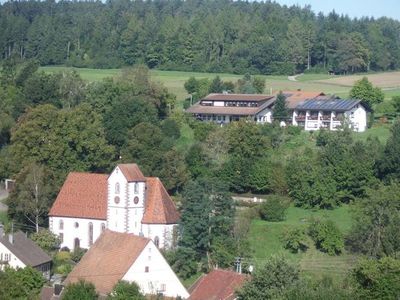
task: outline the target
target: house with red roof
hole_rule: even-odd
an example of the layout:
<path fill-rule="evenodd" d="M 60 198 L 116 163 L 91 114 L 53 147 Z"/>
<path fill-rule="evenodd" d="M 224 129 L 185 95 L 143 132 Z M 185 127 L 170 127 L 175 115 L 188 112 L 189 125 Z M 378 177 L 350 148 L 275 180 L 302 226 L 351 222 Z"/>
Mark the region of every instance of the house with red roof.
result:
<path fill-rule="evenodd" d="M 209 273 L 200 277 L 193 285 L 189 290 L 190 294 L 189 300 L 232 300 L 236 299 L 235 291 L 242 287 L 245 281 L 250 278 L 246 275 L 240 274 L 229 270 L 215 269 Z"/>
<path fill-rule="evenodd" d="M 116 232 L 131 233 L 151 239 L 157 247 L 166 248 L 171 246 L 173 231 L 180 217 L 175 205 L 159 178 L 153 177 L 145 177 L 136 164 L 118 164 L 110 175 L 75 172 L 70 173 L 64 183 L 49 213 L 49 229 L 61 238 L 61 247 L 67 247 L 71 250 L 77 248 L 90 248 L 103 231 L 109 229 Z"/>
<path fill-rule="evenodd" d="M 169 265 L 152 240 L 142 237 L 127 233 L 122 233 L 111 231 L 106 229 L 74 268 L 69 274 L 64 282 L 65 286 L 69 284 L 84 280 L 93 284 L 100 296 L 106 296 L 111 293 L 115 285 L 121 280 L 138 284 L 142 293 L 146 295 L 160 295 L 173 298 L 180 297 L 184 299 L 188 298 L 189 294 Z"/>

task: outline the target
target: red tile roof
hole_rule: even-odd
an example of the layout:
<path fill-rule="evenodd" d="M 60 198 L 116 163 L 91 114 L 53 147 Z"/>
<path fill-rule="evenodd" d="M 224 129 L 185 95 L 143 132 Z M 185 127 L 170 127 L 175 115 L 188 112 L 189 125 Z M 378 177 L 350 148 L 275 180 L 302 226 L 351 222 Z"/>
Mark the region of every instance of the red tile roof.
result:
<path fill-rule="evenodd" d="M 326 95 L 322 92 L 299 91 L 298 91 L 283 91 L 282 93 L 286 96 L 286 100 L 287 106 L 290 109 L 294 109 L 300 103 L 306 100 L 316 98 L 320 96 L 324 96 Z"/>
<path fill-rule="evenodd" d="M 179 218 L 179 214 L 173 201 L 170 197 L 159 178 L 153 177 L 147 177 L 146 183 L 147 187 L 146 196 L 145 212 L 141 223 L 150 224 L 174 224 L 178 223 Z"/>
<path fill-rule="evenodd" d="M 237 273 L 232 271 L 224 270 L 217 269 L 212 271 L 208 274 L 201 277 L 190 289 L 191 294 L 189 298 L 191 300 L 231 300 L 236 298 L 234 294 L 236 289 L 240 288 L 248 277 L 245 275 Z"/>
<path fill-rule="evenodd" d="M 93 245 L 69 274 L 63 284 L 75 283 L 81 279 L 93 283 L 98 293 L 105 295 L 111 292 L 116 283 L 121 280 L 139 256 L 150 241 L 149 239 L 126 233 L 118 233 L 106 229 Z"/>
<path fill-rule="evenodd" d="M 219 101 L 217 100 L 224 101 L 262 101 L 267 100 L 272 98 L 274 96 L 259 94 L 222 94 L 212 93 L 214 94 L 210 94 L 201 100 L 206 100 Z"/>
<path fill-rule="evenodd" d="M 118 164 L 118 166 L 124 175 L 128 182 L 139 181 L 145 181 L 146 179 L 142 173 L 140 169 L 137 164 Z"/>
<path fill-rule="evenodd" d="M 48 216 L 57 216 L 70 217 L 85 218 L 100 219 L 105 220 L 107 217 L 107 181 L 108 175 L 102 174 L 93 174 L 87 173 L 73 172 L 68 175 L 50 211 Z"/>
<path fill-rule="evenodd" d="M 72 172 L 68 176 L 57 197 L 49 213 L 49 216 L 84 218 L 107 220 L 107 179 L 109 175 Z M 180 217 L 176 207 L 174 203 L 168 194 L 159 178 L 149 177 L 147 178 L 143 177 L 143 181 L 146 181 L 145 212 L 141 223 L 150 224 L 177 224 Z M 128 165 L 118 165 L 131 171 L 138 167 L 134 164 Z M 131 172 L 129 176 L 132 178 L 134 173 Z"/>

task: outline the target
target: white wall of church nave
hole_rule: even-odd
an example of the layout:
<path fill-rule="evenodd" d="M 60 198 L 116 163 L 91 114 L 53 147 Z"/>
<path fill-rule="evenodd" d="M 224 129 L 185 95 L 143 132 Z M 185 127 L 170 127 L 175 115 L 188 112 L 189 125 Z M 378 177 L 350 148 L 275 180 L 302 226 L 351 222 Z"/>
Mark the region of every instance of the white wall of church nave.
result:
<path fill-rule="evenodd" d="M 81 248 L 89 248 L 89 234 L 90 230 L 89 225 L 91 222 L 93 226 L 93 244 L 100 235 L 102 231 L 102 226 L 106 227 L 106 220 L 90 219 L 79 218 L 59 217 L 50 217 L 50 230 L 55 234 L 59 236 L 62 232 L 62 240 L 61 247 L 67 247 L 71 250 L 73 250 L 75 245 L 75 239 L 79 239 L 79 244 Z M 62 221 L 64 225 L 60 226 L 60 221 Z"/>

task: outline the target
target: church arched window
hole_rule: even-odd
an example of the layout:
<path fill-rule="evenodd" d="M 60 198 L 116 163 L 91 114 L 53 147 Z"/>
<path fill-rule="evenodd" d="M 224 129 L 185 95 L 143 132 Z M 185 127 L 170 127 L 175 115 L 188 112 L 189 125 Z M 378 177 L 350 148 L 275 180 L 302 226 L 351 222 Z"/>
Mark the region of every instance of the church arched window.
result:
<path fill-rule="evenodd" d="M 154 239 L 154 243 L 158 248 L 159 246 L 159 238 L 157 235 Z"/>
<path fill-rule="evenodd" d="M 115 185 L 115 194 L 119 194 L 120 192 L 120 184 L 117 182 Z"/>
<path fill-rule="evenodd" d="M 63 220 L 60 220 L 59 223 L 59 230 L 63 230 L 64 228 L 64 224 Z"/>
<path fill-rule="evenodd" d="M 88 241 L 90 247 L 93 243 L 93 223 L 91 222 L 89 222 L 88 227 Z"/>
<path fill-rule="evenodd" d="M 106 223 L 101 223 L 101 232 L 104 232 L 106 227 L 105 224 Z"/>

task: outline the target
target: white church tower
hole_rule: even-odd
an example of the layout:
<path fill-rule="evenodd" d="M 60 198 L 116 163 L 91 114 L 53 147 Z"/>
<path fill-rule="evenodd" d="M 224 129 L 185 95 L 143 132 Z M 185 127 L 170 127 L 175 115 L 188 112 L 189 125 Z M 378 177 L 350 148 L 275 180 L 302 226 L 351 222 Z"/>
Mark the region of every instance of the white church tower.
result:
<path fill-rule="evenodd" d="M 143 235 L 141 223 L 144 214 L 145 204 L 146 179 L 136 164 L 119 164 L 113 171 L 108 178 L 107 221 L 107 228 L 113 231 L 125 233 L 132 233 L 136 235 Z"/>

